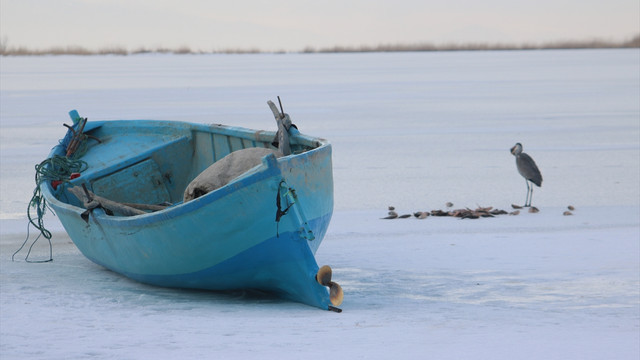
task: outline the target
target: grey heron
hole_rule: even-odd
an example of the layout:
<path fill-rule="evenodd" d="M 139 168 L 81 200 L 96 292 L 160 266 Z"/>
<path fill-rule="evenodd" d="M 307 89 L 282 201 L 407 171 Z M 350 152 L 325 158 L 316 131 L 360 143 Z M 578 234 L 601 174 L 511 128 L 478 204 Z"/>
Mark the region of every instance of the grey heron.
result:
<path fill-rule="evenodd" d="M 516 143 L 511 149 L 511 153 L 515 156 L 518 172 L 525 178 L 527 186 L 527 195 L 524 206 L 527 207 L 531 206 L 531 201 L 533 188 L 530 184 L 530 182 L 540 187 L 542 183 L 542 176 L 534 160 L 527 154 L 522 151 L 522 146 L 520 143 Z"/>

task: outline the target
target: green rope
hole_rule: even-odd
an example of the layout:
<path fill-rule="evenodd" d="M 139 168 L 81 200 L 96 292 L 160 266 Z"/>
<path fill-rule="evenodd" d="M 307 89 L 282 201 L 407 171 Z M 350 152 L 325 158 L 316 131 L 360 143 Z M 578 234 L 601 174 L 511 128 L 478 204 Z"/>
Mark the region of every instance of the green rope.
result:
<path fill-rule="evenodd" d="M 60 187 L 69 182 L 69 178 L 72 173 L 80 173 L 88 168 L 88 164 L 84 161 L 67 158 L 65 156 L 56 155 L 43 161 L 35 166 L 35 180 L 36 186 L 27 209 L 29 224 L 33 225 L 40 233 L 34 242 L 34 245 L 41 236 L 48 240 L 51 248 L 50 240 L 52 236 L 51 232 L 45 228 L 43 218 L 48 208 L 50 210 L 41 191 L 42 184 L 48 181 L 61 181 Z M 27 238 L 22 246 L 14 254 L 14 256 L 23 248 L 27 241 L 29 236 L 27 231 Z M 28 261 L 29 253 L 25 259 Z M 51 255 L 50 259 L 45 261 L 51 261 Z M 35 210 L 35 214 L 31 213 Z"/>
<path fill-rule="evenodd" d="M 54 155 L 53 157 L 47 159 L 35 166 L 36 173 L 35 178 L 36 186 L 39 188 L 42 182 L 47 181 L 59 180 L 67 183 L 69 176 L 73 173 L 79 173 L 87 169 L 88 165 L 85 161 L 73 159 L 58 155 Z"/>
<path fill-rule="evenodd" d="M 43 220 L 44 215 L 48 207 L 45 199 L 42 195 L 41 190 L 42 183 L 46 181 L 52 181 L 57 180 L 68 184 L 71 173 L 79 173 L 87 169 L 88 165 L 85 161 L 79 160 L 73 160 L 56 154 L 52 157 L 47 159 L 35 166 L 35 180 L 36 186 L 27 211 L 28 215 L 29 221 L 47 239 L 51 239 L 51 233 L 44 227 Z M 34 219 L 31 212 L 32 208 L 36 210 L 37 220 Z"/>

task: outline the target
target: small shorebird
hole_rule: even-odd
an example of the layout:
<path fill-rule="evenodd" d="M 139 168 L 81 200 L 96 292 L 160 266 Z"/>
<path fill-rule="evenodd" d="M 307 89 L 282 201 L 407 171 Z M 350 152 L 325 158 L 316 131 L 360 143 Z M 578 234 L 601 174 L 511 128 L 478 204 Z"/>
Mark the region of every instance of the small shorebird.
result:
<path fill-rule="evenodd" d="M 524 207 L 530 207 L 533 190 L 533 188 L 530 184 L 530 182 L 540 187 L 542 183 L 542 176 L 534 160 L 527 154 L 522 151 L 522 146 L 520 143 L 516 143 L 511 149 L 511 153 L 515 156 L 518 172 L 525 178 L 527 186 L 527 195 Z"/>

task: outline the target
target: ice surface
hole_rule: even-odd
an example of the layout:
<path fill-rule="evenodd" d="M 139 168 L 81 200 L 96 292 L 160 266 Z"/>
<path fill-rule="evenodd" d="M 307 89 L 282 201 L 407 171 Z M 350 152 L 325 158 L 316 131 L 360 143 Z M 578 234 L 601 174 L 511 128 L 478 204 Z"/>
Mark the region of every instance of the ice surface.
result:
<path fill-rule="evenodd" d="M 562 359 L 638 359 L 640 355 L 640 70 L 640 51 L 634 49 L 559 51 L 175 56 L 171 55 L 79 57 L 0 57 L 0 358 L 64 359 L 69 358 L 121 359 L 166 358 L 271 358 Z M 329 264 L 346 294 L 340 315 L 250 292 L 217 293 L 156 288 L 136 283 L 93 264 L 79 253 L 51 214 L 45 219 L 53 231 L 54 262 L 41 264 L 24 263 L 25 250 L 12 263 L 11 256 L 25 239 L 25 211 L 33 189 L 33 168 L 64 134 L 68 111 L 75 108 L 90 120 L 151 118 L 225 124 L 276 130 L 266 101 L 278 95 L 300 131 L 329 139 L 333 145 L 335 212 L 326 237 L 316 256 L 319 264 Z M 474 220 L 442 218 L 382 220 L 391 204 L 401 213 L 443 208 L 449 200 L 457 207 L 492 206 L 507 210 L 525 200 L 526 188 L 508 149 L 518 141 L 535 160 L 544 176 L 543 188 L 534 188 L 533 203 L 541 212 Z M 34 260 L 49 256 L 45 240 L 33 247 Z M 568 204 L 577 207 L 572 216 L 562 216 Z"/>

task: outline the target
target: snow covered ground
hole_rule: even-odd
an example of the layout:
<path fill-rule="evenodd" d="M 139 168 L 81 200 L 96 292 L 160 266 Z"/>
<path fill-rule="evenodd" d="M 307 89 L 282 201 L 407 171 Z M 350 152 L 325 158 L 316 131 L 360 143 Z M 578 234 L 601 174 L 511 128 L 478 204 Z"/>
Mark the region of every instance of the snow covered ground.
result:
<path fill-rule="evenodd" d="M 0 58 L 0 358 L 66 359 L 221 358 L 293 358 L 522 359 L 637 359 L 640 355 L 640 68 L 639 50 L 603 50 L 354 54 L 54 57 Z M 26 264 L 23 250 L 12 263 L 11 256 L 26 238 L 25 210 L 33 189 L 33 168 L 65 132 L 61 124 L 71 122 L 65 113 L 74 108 L 90 120 L 151 118 L 225 124 L 275 130 L 275 122 L 265 102 L 278 96 L 302 132 L 329 138 L 334 149 L 335 212 L 327 235 L 316 256 L 319 264 L 330 264 L 346 295 L 339 315 L 252 292 L 218 293 L 157 288 L 136 283 L 93 264 L 80 254 L 50 213 L 44 220 L 54 230 L 52 263 Z M 456 207 L 490 206 L 511 211 L 510 204 L 522 204 L 527 190 L 508 149 L 519 141 L 539 165 L 544 178 L 543 187 L 534 189 L 533 203 L 541 212 L 474 220 L 443 218 L 381 220 L 392 204 L 402 213 L 443 208 L 449 200 Z M 49 251 L 45 241 L 34 246 L 33 259 L 45 258 Z M 561 215 L 569 204 L 577 207 L 572 216 Z"/>

